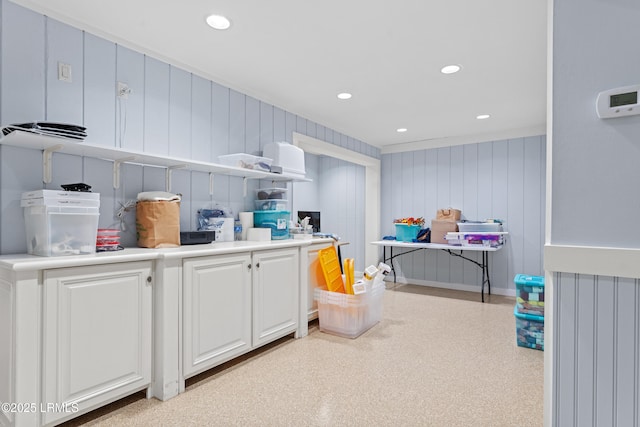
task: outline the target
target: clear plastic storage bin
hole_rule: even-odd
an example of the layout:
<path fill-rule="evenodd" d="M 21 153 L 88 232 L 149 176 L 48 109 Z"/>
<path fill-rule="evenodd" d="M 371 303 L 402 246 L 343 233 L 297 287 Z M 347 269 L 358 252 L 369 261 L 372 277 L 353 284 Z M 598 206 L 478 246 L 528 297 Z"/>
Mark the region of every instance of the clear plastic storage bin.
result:
<path fill-rule="evenodd" d="M 236 167 L 270 172 L 271 170 L 272 158 L 261 157 L 243 153 L 236 153 L 234 154 L 224 155 L 218 156 L 219 163 L 226 166 Z"/>
<path fill-rule="evenodd" d="M 382 318 L 383 298 L 385 286 L 369 287 L 364 294 L 353 295 L 320 289 L 315 289 L 314 296 L 318 304 L 319 327 L 321 331 L 348 338 L 356 338 L 379 322 Z"/>
<path fill-rule="evenodd" d="M 24 207 L 24 213 L 26 230 L 27 250 L 29 254 L 44 256 L 54 256 L 96 253 L 96 243 L 99 214 L 99 207 L 69 207 L 38 205 Z"/>

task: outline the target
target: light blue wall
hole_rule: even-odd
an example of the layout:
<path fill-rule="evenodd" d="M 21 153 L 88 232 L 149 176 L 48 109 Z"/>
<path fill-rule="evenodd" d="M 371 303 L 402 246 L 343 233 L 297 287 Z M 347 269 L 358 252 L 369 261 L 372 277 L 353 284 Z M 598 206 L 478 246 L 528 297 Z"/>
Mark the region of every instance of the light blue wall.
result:
<path fill-rule="evenodd" d="M 405 217 L 425 217 L 428 226 L 439 208 L 453 207 L 461 210 L 463 219 L 473 220 L 502 219 L 509 234 L 504 249 L 490 255 L 490 272 L 493 288 L 514 289 L 513 279 L 516 274 L 543 275 L 542 257 L 544 238 L 545 188 L 545 136 L 538 136 L 393 154 L 382 155 L 381 229 L 383 235 L 395 235 L 393 219 Z M 395 259 L 407 279 L 468 285 L 477 285 L 482 282 L 481 272 L 475 265 L 438 251 L 422 251 Z M 479 260 L 478 253 L 466 253 L 468 257 Z"/>
<path fill-rule="evenodd" d="M 640 116 L 601 120 L 596 116 L 595 103 L 599 91 L 640 83 L 640 59 L 637 42 L 640 38 L 640 6 L 637 1 L 555 0 L 553 8 L 553 62 L 552 209 L 551 244 L 597 247 L 637 248 L 640 237 L 638 184 L 640 180 Z M 597 276 L 554 271 L 553 354 L 552 399 L 555 405 L 549 416 L 553 426 L 640 426 L 640 284 L 637 278 Z M 614 219 L 616 211 L 621 219 Z"/>
<path fill-rule="evenodd" d="M 640 38 L 640 5 L 631 1 L 565 0 L 554 2 L 554 27 L 553 162 L 552 243 L 632 248 L 637 247 L 640 240 L 640 200 L 638 196 L 640 149 L 640 116 L 634 116 L 604 120 L 597 118 L 595 104 L 597 95 L 601 91 L 640 83 L 640 58 L 636 41 Z M 623 218 L 622 223 L 612 220 L 612 211 L 618 212 Z"/>
<path fill-rule="evenodd" d="M 0 121 L 1 125 L 38 121 L 56 121 L 86 125 L 88 129 L 88 143 L 216 163 L 218 155 L 241 152 L 260 154 L 264 144 L 274 141 L 292 141 L 292 131 L 307 135 L 377 158 L 381 157 L 379 149 L 299 116 L 153 58 L 74 28 L 9 2 L 2 0 L 2 17 L 0 63 Z M 112 162 L 54 153 L 53 182 L 44 186 L 42 182 L 41 152 L 0 145 L 0 254 L 19 253 L 26 251 L 23 219 L 19 201 L 21 192 L 42 188 L 57 189 L 61 184 L 83 182 L 93 185 L 92 190 L 101 194 L 100 226 L 110 226 L 116 223 L 115 213 L 123 202 L 134 199 L 139 191 L 164 190 L 164 169 L 124 164 L 121 189 L 112 188 Z M 183 195 L 181 210 L 181 229 L 195 230 L 195 211 L 214 202 L 228 205 L 235 212 L 253 209 L 255 188 L 272 186 L 272 182 L 250 182 L 247 197 L 242 196 L 242 179 L 215 175 L 213 195 L 209 195 L 209 174 L 177 170 L 173 174 L 172 191 Z M 135 247 L 134 213 L 127 215 L 123 244 Z M 69 83 L 57 80 L 57 61 L 71 64 L 73 81 Z M 117 81 L 125 82 L 133 90 L 126 101 L 115 97 Z M 322 178 L 314 168 L 319 167 L 318 162 L 309 161 L 308 176 Z M 359 236 L 346 233 L 345 238 L 355 240 Z M 355 223 L 346 225 L 347 230 L 356 229 Z M 363 249 L 356 257 L 365 258 Z M 313 185 L 306 190 L 317 191 Z"/>

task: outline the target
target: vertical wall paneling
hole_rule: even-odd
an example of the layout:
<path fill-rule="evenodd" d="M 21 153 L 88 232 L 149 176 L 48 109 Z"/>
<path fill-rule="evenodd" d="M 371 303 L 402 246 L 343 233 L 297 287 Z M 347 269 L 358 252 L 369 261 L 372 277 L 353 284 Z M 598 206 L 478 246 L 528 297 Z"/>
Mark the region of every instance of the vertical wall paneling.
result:
<path fill-rule="evenodd" d="M 79 30 L 55 20 L 48 18 L 46 22 L 46 39 L 47 59 L 46 72 L 47 78 L 46 121 L 79 124 L 83 124 L 83 80 L 84 76 L 83 67 L 83 33 Z M 68 64 L 71 68 L 71 81 L 59 80 L 58 63 Z"/>
<path fill-rule="evenodd" d="M 319 196 L 319 178 L 318 174 L 320 157 L 309 153 L 305 153 L 305 166 L 307 171 L 306 176 L 312 182 L 294 182 L 290 190 L 292 195 L 291 206 L 293 219 L 297 219 L 297 211 L 321 211 L 322 205 Z"/>
<path fill-rule="evenodd" d="M 286 142 L 292 143 L 293 141 L 293 132 L 296 131 L 296 117 L 293 113 L 289 112 L 285 112 L 285 132 Z"/>
<path fill-rule="evenodd" d="M 6 0 L 2 0 L 0 39 L 0 116 L 3 124 L 51 119 L 85 124 L 89 143 L 137 151 L 216 162 L 218 155 L 241 152 L 259 155 L 265 143 L 280 139 L 291 143 L 293 130 L 380 158 L 380 150 L 300 117 L 153 58 L 48 18 Z M 357 268 L 362 270 L 365 246 L 363 225 L 357 223 L 364 208 L 364 169 L 337 159 L 321 160 L 316 158 L 307 162 L 307 173 L 314 181 L 305 187 L 306 209 L 335 208 L 323 210 L 323 228 L 329 232 L 335 232 L 351 243 L 346 250 L 356 261 Z M 120 225 L 116 214 L 122 205 L 135 199 L 140 191 L 161 190 L 165 189 L 165 168 L 127 164 L 122 165 L 120 189 L 112 189 L 112 164 L 107 161 L 55 153 L 53 157 L 53 181 L 47 188 L 58 188 L 62 183 L 85 181 L 101 194 L 100 226 Z M 1 217 L 0 250 L 1 254 L 25 252 L 24 226 L 15 227 L 15 218 L 23 222 L 23 214 L 19 202 L 21 192 L 43 188 L 40 166 L 43 157 L 39 151 L 0 146 L 0 197 Z M 256 188 L 265 182 L 249 181 L 247 197 L 242 196 L 242 178 L 215 175 L 214 194 L 209 195 L 209 177 L 207 173 L 175 170 L 172 175 L 172 191 L 182 193 L 181 228 L 195 230 L 195 211 L 216 202 L 232 208 L 234 212 L 253 209 Z M 123 216 L 122 242 L 125 247 L 136 246 L 134 209 Z M 57 60 L 72 65 L 72 83 L 57 81 Z M 117 82 L 126 83 L 131 90 L 126 99 L 116 95 Z M 324 199 L 319 194 L 326 189 L 331 196 Z M 320 182 L 325 178 L 330 182 L 326 186 Z"/>
<path fill-rule="evenodd" d="M 306 134 L 307 126 L 307 121 L 304 117 L 296 116 L 296 130 L 297 132 L 302 134 Z"/>
<path fill-rule="evenodd" d="M 25 252 L 26 248 L 26 235 L 23 223 L 24 214 L 20 204 L 21 193 L 27 191 L 43 188 L 41 168 L 26 168 L 25 165 L 40 165 L 42 160 L 40 151 L 2 145 L 0 149 L 0 159 L 2 163 L 0 170 L 0 207 L 2 214 L 0 218 L 0 253 L 7 254 Z"/>
<path fill-rule="evenodd" d="M 316 131 L 317 127 L 316 123 L 315 123 L 311 121 L 307 121 L 307 124 L 306 135 L 315 138 L 317 138 L 317 133 Z"/>
<path fill-rule="evenodd" d="M 116 143 L 116 64 L 116 44 L 84 32 L 84 96 L 83 100 L 84 110 L 84 126 L 88 129 L 86 141 L 92 144 L 114 147 Z"/>
<path fill-rule="evenodd" d="M 512 278 L 518 273 L 523 272 L 524 264 L 523 247 L 524 249 L 524 138 L 517 138 L 519 139 L 509 140 L 508 149 L 508 153 L 509 159 L 507 167 L 508 176 L 507 179 L 507 189 L 508 193 L 507 206 L 507 222 L 509 226 L 509 232 L 512 239 L 509 249 L 509 255 L 512 261 L 508 264 L 507 277 Z"/>
<path fill-rule="evenodd" d="M 218 161 L 212 157 L 212 149 L 211 145 L 212 135 L 212 82 L 198 76 L 192 75 L 191 102 L 192 102 L 191 111 L 191 159 L 197 158 L 206 161 Z"/>
<path fill-rule="evenodd" d="M 638 371 L 640 364 L 638 322 L 640 315 L 640 286 L 637 279 L 633 279 L 563 273 L 556 273 L 554 290 L 554 330 L 555 336 L 554 347 L 555 377 L 554 400 L 556 404 L 553 425 L 564 426 L 606 425 L 611 426 L 634 426 L 638 424 Z"/>
<path fill-rule="evenodd" d="M 397 218 L 410 217 L 418 215 L 415 210 L 415 199 L 413 190 L 413 186 L 403 184 L 413 180 L 413 171 L 414 167 L 413 162 L 413 156 L 411 152 L 405 152 L 400 154 L 401 160 L 400 168 L 396 172 L 400 178 L 400 185 L 395 187 L 400 195 L 402 202 L 401 204 L 402 208 Z M 412 255 L 405 257 L 403 264 L 405 271 L 405 276 L 414 277 L 413 262 L 414 257 Z"/>
<path fill-rule="evenodd" d="M 85 179 L 83 171 L 83 158 L 66 154 L 56 153 L 54 151 L 52 158 L 54 167 L 52 169 L 52 183 L 46 184 L 46 188 L 51 189 L 61 189 L 60 184 L 67 184 L 79 182 L 84 182 Z M 90 185 L 92 185 L 96 183 L 86 182 Z"/>
<path fill-rule="evenodd" d="M 635 279 L 618 278 L 616 283 L 617 291 L 616 305 L 614 310 L 615 336 L 616 345 L 615 352 L 615 394 L 616 398 L 615 402 L 614 417 L 617 426 L 627 422 L 625 420 L 634 420 L 634 404 L 638 404 L 638 397 L 635 393 L 635 379 L 634 370 L 638 370 L 638 356 L 635 352 L 635 331 L 639 324 L 632 322 L 637 319 L 637 315 L 633 316 L 636 308 L 636 299 L 637 285 Z"/>
<path fill-rule="evenodd" d="M 510 233 L 508 237 L 508 242 L 503 249 L 495 253 L 490 256 L 490 269 L 492 281 L 492 285 L 499 287 L 516 287 L 513 283 L 513 277 L 509 277 L 508 273 L 509 269 L 509 264 L 513 258 L 511 254 L 515 245 L 520 245 L 511 233 L 511 226 L 509 222 L 508 213 L 509 202 L 508 181 L 509 177 L 508 172 L 510 160 L 509 153 L 514 154 L 514 151 L 509 151 L 509 141 L 504 140 L 492 142 L 492 151 L 493 155 L 492 160 L 493 167 L 491 184 L 493 197 L 492 210 L 490 218 L 497 218 L 505 221 L 504 227 Z M 521 162 L 521 159 L 514 159 L 515 162 Z"/>
<path fill-rule="evenodd" d="M 229 89 L 214 82 L 212 86 L 212 153 L 213 159 L 217 159 L 218 155 L 223 155 L 230 154 L 229 145 Z M 214 200 L 222 203 L 227 201 L 229 194 L 229 177 L 219 175 L 215 177 L 214 192 Z"/>
<path fill-rule="evenodd" d="M 196 231 L 193 227 L 195 223 L 195 209 L 198 209 L 192 203 L 193 197 L 191 193 L 192 189 L 191 182 L 191 172 L 183 169 L 175 169 L 172 174 L 172 184 L 171 193 L 181 194 L 180 213 L 180 227 L 181 231 Z"/>
<path fill-rule="evenodd" d="M 575 344 L 574 340 L 563 340 L 557 350 L 560 362 L 557 366 L 557 371 L 560 379 L 559 383 L 558 396 L 559 401 L 569 400 L 573 400 L 575 393 L 575 388 L 577 379 L 575 370 L 576 366 L 575 353 Z M 577 277 L 572 280 L 568 278 L 563 280 L 558 292 L 560 301 L 558 313 L 558 327 L 562 329 L 561 335 L 570 336 L 579 326 L 576 322 L 576 309 Z M 573 426 L 575 414 L 571 411 L 559 412 L 559 425 Z"/>
<path fill-rule="evenodd" d="M 382 237 L 390 235 L 392 226 L 389 221 L 393 221 L 392 204 L 390 199 L 393 197 L 392 176 L 392 155 L 388 155 L 382 157 L 380 164 L 380 172 L 381 176 L 380 185 L 380 202 L 381 210 L 380 215 L 381 221 L 380 228 Z M 380 258 L 382 261 L 383 251 L 381 248 L 378 250 Z M 382 177 L 386 177 L 386 179 L 382 179 Z"/>
<path fill-rule="evenodd" d="M 575 425 L 580 426 L 593 425 L 593 402 L 595 390 L 592 374 L 595 366 L 594 351 L 596 343 L 595 338 L 595 320 L 594 313 L 596 309 L 596 288 L 595 277 L 590 275 L 581 275 L 576 278 L 572 275 L 566 275 L 568 281 L 573 280 L 577 281 L 576 293 L 574 297 L 576 310 L 575 324 L 580 337 L 574 345 L 578 356 L 573 356 L 575 369 L 574 388 L 576 395 L 574 399 L 576 403 L 575 408 Z"/>
<path fill-rule="evenodd" d="M 411 211 L 407 213 L 412 216 L 425 218 L 425 223 L 424 228 L 431 227 L 427 220 L 429 217 L 425 211 L 425 199 L 423 189 L 420 184 L 426 182 L 425 177 L 426 170 L 423 166 L 425 163 L 426 150 L 421 150 L 412 153 L 412 175 L 409 182 L 416 183 L 411 186 Z M 411 273 L 411 277 L 424 280 L 424 265 L 425 255 L 424 251 L 418 251 L 411 254 L 413 267 Z"/>
<path fill-rule="evenodd" d="M 462 175 L 463 179 L 462 188 L 462 202 L 460 208 L 464 214 L 464 218 L 471 220 L 485 220 L 488 216 L 482 217 L 478 215 L 480 191 L 478 176 L 479 178 L 478 168 L 485 165 L 479 165 L 478 151 L 479 149 L 479 144 L 472 144 L 463 146 Z M 478 267 L 469 262 L 464 261 L 461 266 L 463 274 L 463 279 L 462 283 L 469 285 L 476 285 L 481 278 Z M 469 252 L 465 255 L 476 261 L 481 260 L 481 256 L 475 252 Z"/>
<path fill-rule="evenodd" d="M 116 104 L 117 109 L 116 122 L 116 146 L 135 151 L 144 151 L 144 122 L 145 58 L 143 54 L 139 53 L 118 45 L 116 51 L 116 74 L 118 82 L 126 83 L 131 91 L 126 100 L 122 97 L 118 98 Z"/>
<path fill-rule="evenodd" d="M 317 125 L 316 128 L 316 138 L 322 140 L 326 140 L 325 137 L 326 128 L 325 127 L 321 125 Z"/>
<path fill-rule="evenodd" d="M 285 111 L 279 108 L 274 107 L 273 112 L 273 141 L 277 141 L 281 142 L 286 140 L 286 115 Z"/>
<path fill-rule="evenodd" d="M 246 96 L 245 113 L 245 119 L 246 123 L 245 128 L 245 148 L 244 152 L 254 155 L 260 154 L 260 102 L 254 98 Z"/>
<path fill-rule="evenodd" d="M 464 146 L 459 145 L 451 147 L 450 152 L 449 180 L 450 184 L 450 192 L 449 205 L 444 207 L 454 207 L 462 210 L 464 203 Z M 464 264 L 470 264 L 462 258 L 445 256 L 449 258 L 450 274 L 449 281 L 456 283 L 464 283 Z"/>
<path fill-rule="evenodd" d="M 230 147 L 242 147 L 242 152 L 244 152 L 245 143 L 246 121 L 245 95 L 233 90 L 230 90 L 229 97 L 229 143 Z"/>
<path fill-rule="evenodd" d="M 229 147 L 237 147 L 237 150 L 234 148 L 234 152 L 244 152 L 245 142 L 245 134 L 246 130 L 245 125 L 246 121 L 245 114 L 245 95 L 230 89 L 229 98 Z M 243 195 L 243 180 L 236 177 L 229 179 L 229 203 L 235 217 L 238 218 L 238 211 L 245 211 Z M 254 191 L 248 190 L 248 199 L 253 198 Z"/>
<path fill-rule="evenodd" d="M 455 147 L 431 149 L 406 153 L 387 154 L 382 156 L 381 195 L 382 202 L 381 223 L 383 235 L 395 233 L 392 223 L 394 218 L 408 215 L 418 209 L 429 223 L 435 217 L 437 209 L 450 206 L 461 209 L 464 219 L 475 220 L 497 218 L 505 221 L 505 228 L 510 234 L 503 250 L 490 254 L 490 271 L 493 289 L 514 289 L 513 276 L 518 273 L 542 275 L 543 221 L 544 210 L 539 207 L 544 205 L 545 137 L 535 137 L 503 141 L 478 143 Z M 431 251 L 397 259 L 396 263 L 407 279 L 477 286 L 481 279 L 480 271 L 475 265 L 439 252 Z M 477 253 L 464 254 L 475 260 L 481 259 Z"/>
<path fill-rule="evenodd" d="M 596 307 L 595 316 L 597 320 L 595 333 L 596 339 L 595 357 L 597 362 L 594 379 L 596 392 L 594 406 L 597 410 L 595 416 L 595 425 L 614 425 L 614 407 L 616 387 L 615 383 L 616 379 L 614 370 L 615 360 L 616 341 L 614 316 L 616 303 L 615 279 L 610 277 L 598 277 L 596 284 Z M 572 401 L 559 402 L 559 413 L 566 412 L 574 409 Z M 558 333 L 563 338 L 572 340 L 576 334 L 571 331 L 562 330 Z M 563 354 L 560 354 L 560 363 L 564 362 L 562 358 Z"/>
<path fill-rule="evenodd" d="M 169 151 L 169 116 L 170 110 L 169 106 L 170 88 L 170 66 L 146 55 L 145 60 L 144 127 L 144 151 L 161 155 L 168 155 Z"/>
<path fill-rule="evenodd" d="M 425 150 L 425 158 L 424 169 L 425 173 L 424 190 L 424 211 L 425 219 L 431 228 L 431 220 L 435 217 L 439 205 L 437 200 L 438 182 L 438 154 L 437 150 Z M 426 281 L 437 281 L 437 258 L 436 253 L 424 251 L 423 255 L 425 259 L 424 263 L 425 269 L 424 276 Z"/>
<path fill-rule="evenodd" d="M 0 116 L 3 120 L 2 124 L 21 123 L 41 120 L 45 120 L 45 18 L 41 15 L 19 6 L 12 2 L 3 1 L 2 22 L 2 47 L 1 51 L 2 56 L 1 67 L 2 87 L 0 92 L 2 96 Z"/>
<path fill-rule="evenodd" d="M 437 209 L 451 206 L 450 189 L 451 183 L 450 179 L 451 175 L 450 171 L 451 161 L 451 147 L 436 149 L 437 153 Z M 451 257 L 447 254 L 437 251 L 436 256 L 437 261 L 436 268 L 436 277 L 438 282 L 449 282 L 451 274 Z"/>
<path fill-rule="evenodd" d="M 142 166 L 130 164 L 123 164 L 121 170 L 121 187 L 116 191 L 118 203 L 117 209 L 121 209 L 120 203 L 124 204 L 129 201 L 135 201 L 138 193 L 143 192 L 144 173 Z M 121 244 L 125 247 L 136 246 L 137 239 L 136 235 L 135 216 L 135 208 L 125 213 L 123 220 L 123 224 L 121 234 Z"/>
<path fill-rule="evenodd" d="M 356 183 L 355 198 L 356 202 L 354 208 L 354 222 L 356 234 L 354 239 L 355 247 L 354 245 L 355 251 L 354 256 L 356 260 L 355 263 L 355 269 L 358 271 L 363 271 L 367 266 L 364 259 L 365 247 L 371 243 L 365 240 L 365 225 L 362 219 L 364 215 L 364 209 L 368 209 L 365 198 L 365 174 L 366 172 L 364 167 L 359 166 L 354 168 L 356 173 Z"/>
<path fill-rule="evenodd" d="M 169 112 L 168 117 L 168 155 L 175 157 L 189 159 L 191 158 L 191 139 L 192 101 L 191 74 L 172 65 L 169 69 Z"/>
<path fill-rule="evenodd" d="M 348 138 L 346 135 L 342 134 L 340 134 L 340 138 L 338 143 L 341 147 L 345 148 L 348 148 Z"/>
<path fill-rule="evenodd" d="M 273 126 L 273 111 L 274 107 L 261 101 L 260 106 L 260 150 L 261 152 L 265 144 L 269 143 L 274 141 Z"/>
<path fill-rule="evenodd" d="M 104 180 L 103 177 L 111 175 L 113 170 L 113 162 L 87 157 L 83 158 L 84 173 L 82 177 L 79 176 L 77 180 L 72 182 L 85 182 L 92 186 L 91 191 L 96 192 L 100 194 L 100 209 L 99 226 L 102 228 L 110 228 L 119 226 L 116 216 L 117 207 L 119 208 L 115 198 L 116 194 L 112 184 L 109 180 Z"/>
<path fill-rule="evenodd" d="M 196 219 L 197 211 L 200 209 L 209 207 L 212 201 L 212 197 L 209 193 L 209 177 L 208 173 L 200 172 L 190 172 L 191 177 L 190 208 L 192 209 L 184 214 L 190 215 L 189 221 L 190 227 L 187 231 L 196 231 L 198 226 Z M 214 188 L 217 184 L 219 176 L 214 177 Z"/>

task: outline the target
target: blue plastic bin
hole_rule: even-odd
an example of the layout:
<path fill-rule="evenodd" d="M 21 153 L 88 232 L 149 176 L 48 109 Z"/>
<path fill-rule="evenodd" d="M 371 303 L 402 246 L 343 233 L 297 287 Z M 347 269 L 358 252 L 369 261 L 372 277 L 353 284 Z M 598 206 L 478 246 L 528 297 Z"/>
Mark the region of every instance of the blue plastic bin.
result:
<path fill-rule="evenodd" d="M 404 242 L 411 242 L 416 239 L 421 227 L 420 225 L 410 225 L 402 223 L 395 223 L 396 233 L 396 240 Z"/>
<path fill-rule="evenodd" d="M 280 210 L 266 210 L 264 211 L 254 211 L 254 226 L 258 228 L 271 228 L 271 239 L 274 240 L 289 239 L 289 232 L 288 228 L 290 217 L 290 211 Z"/>
<path fill-rule="evenodd" d="M 519 313 L 516 305 L 514 311 L 516 326 L 516 341 L 518 346 L 540 350 L 544 350 L 544 317 L 530 314 Z"/>
<path fill-rule="evenodd" d="M 544 306 L 545 302 L 544 289 L 545 284 L 543 276 L 532 276 L 521 274 L 517 274 L 514 279 L 514 282 L 516 286 L 516 307 L 519 313 L 536 315 L 540 316 L 544 316 Z"/>

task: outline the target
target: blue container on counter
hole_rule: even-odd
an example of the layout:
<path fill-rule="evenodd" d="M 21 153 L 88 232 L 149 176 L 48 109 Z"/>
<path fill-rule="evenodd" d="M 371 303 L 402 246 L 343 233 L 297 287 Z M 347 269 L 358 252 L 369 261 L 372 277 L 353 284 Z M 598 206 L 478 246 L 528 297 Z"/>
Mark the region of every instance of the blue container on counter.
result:
<path fill-rule="evenodd" d="M 290 217 L 290 211 L 282 210 L 265 210 L 263 211 L 254 211 L 254 227 L 261 228 L 271 228 L 271 239 L 274 240 L 289 239 L 289 229 L 288 229 Z"/>

